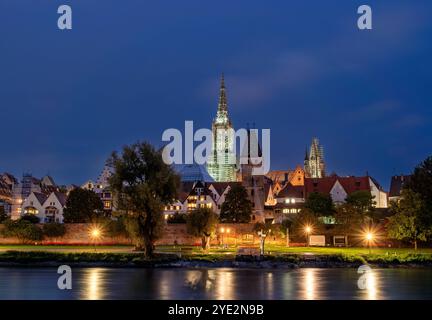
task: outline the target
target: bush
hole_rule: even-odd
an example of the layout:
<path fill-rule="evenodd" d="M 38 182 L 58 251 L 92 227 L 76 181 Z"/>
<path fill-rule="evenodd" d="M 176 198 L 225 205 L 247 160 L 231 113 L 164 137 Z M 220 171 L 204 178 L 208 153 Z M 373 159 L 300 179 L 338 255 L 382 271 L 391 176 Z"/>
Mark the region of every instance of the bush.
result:
<path fill-rule="evenodd" d="M 167 220 L 167 223 L 170 224 L 182 224 L 186 223 L 186 215 L 184 214 L 175 213 L 174 215 L 170 215 Z"/>
<path fill-rule="evenodd" d="M 108 224 L 108 235 L 111 237 L 119 237 L 123 236 L 127 237 L 128 235 L 128 233 L 126 229 L 124 218 L 120 217 L 116 219 L 118 220 L 110 220 Z"/>
<path fill-rule="evenodd" d="M 55 238 L 64 236 L 66 233 L 66 228 L 63 224 L 57 223 L 47 223 L 43 225 L 43 234 L 48 237 Z"/>
<path fill-rule="evenodd" d="M 9 219 L 4 222 L 5 227 L 3 231 L 3 235 L 7 237 L 13 237 L 17 238 L 22 242 L 26 243 L 27 242 L 40 241 L 43 237 L 43 233 L 40 227 L 26 220 L 22 219 L 14 221 Z"/>
<path fill-rule="evenodd" d="M 0 206 L 0 223 L 3 223 L 8 217 L 8 216 L 5 212 L 5 210 L 3 206 Z"/>
<path fill-rule="evenodd" d="M 40 221 L 39 217 L 36 216 L 32 214 L 27 214 L 23 216 L 22 215 L 21 220 L 27 221 L 31 223 L 36 224 L 40 222 Z"/>

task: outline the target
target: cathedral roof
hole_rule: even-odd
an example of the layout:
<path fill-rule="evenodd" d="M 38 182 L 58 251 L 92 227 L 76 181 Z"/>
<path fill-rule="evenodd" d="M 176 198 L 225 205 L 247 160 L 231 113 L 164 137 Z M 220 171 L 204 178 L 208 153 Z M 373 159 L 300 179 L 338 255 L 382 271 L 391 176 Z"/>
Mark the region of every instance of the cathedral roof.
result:
<path fill-rule="evenodd" d="M 182 182 L 193 182 L 198 181 L 213 182 L 214 180 L 209 174 L 206 169 L 203 165 L 193 164 L 189 164 L 185 165 L 178 165 L 174 167 L 175 171 L 179 174 Z"/>

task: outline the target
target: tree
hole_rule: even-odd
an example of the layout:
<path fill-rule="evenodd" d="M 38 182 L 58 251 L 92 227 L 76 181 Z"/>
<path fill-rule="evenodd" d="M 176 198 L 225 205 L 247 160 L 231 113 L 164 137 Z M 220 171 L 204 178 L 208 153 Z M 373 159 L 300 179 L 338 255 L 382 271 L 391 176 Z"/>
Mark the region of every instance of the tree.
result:
<path fill-rule="evenodd" d="M 292 222 L 292 232 L 298 236 L 305 237 L 307 240 L 307 235 L 306 228 L 309 227 L 312 233 L 316 233 L 322 231 L 323 227 L 323 223 L 316 214 L 311 210 L 307 208 L 303 208 L 295 217 Z"/>
<path fill-rule="evenodd" d="M 246 223 L 250 222 L 251 218 L 252 210 L 252 204 L 248 197 L 247 191 L 241 184 L 236 184 L 229 190 L 223 203 L 221 207 L 221 211 L 220 216 L 221 222 L 236 223 Z"/>
<path fill-rule="evenodd" d="M 331 196 L 326 194 L 314 192 L 309 195 L 305 202 L 304 208 L 308 209 L 317 216 L 332 216 L 334 212 L 334 205 Z"/>
<path fill-rule="evenodd" d="M 362 190 L 361 190 L 353 192 L 346 197 L 346 203 L 350 205 L 355 209 L 359 211 L 360 213 L 365 214 L 373 210 L 374 206 L 376 203 L 374 200 L 375 195 L 373 197 L 370 191 Z"/>
<path fill-rule="evenodd" d="M 419 217 L 423 224 L 429 226 L 427 227 L 432 227 L 432 155 L 426 159 L 420 164 L 416 167 L 410 181 L 406 187 L 419 195 L 425 206 L 425 210 L 423 211 Z"/>
<path fill-rule="evenodd" d="M 66 228 L 64 224 L 57 223 L 53 222 L 55 223 L 48 223 L 44 224 L 42 228 L 43 232 L 44 235 L 51 238 L 56 238 L 64 236 L 66 233 Z"/>
<path fill-rule="evenodd" d="M 408 188 L 420 195 L 423 201 L 427 202 L 427 205 L 432 205 L 432 156 L 431 156 L 426 159 L 420 164 L 416 167 L 410 181 L 407 185 Z"/>
<path fill-rule="evenodd" d="M 114 151 L 108 163 L 115 170 L 110 180 L 110 185 L 114 195 L 119 212 L 126 217 L 125 221 L 127 229 L 135 244 L 135 250 L 143 250 L 147 257 L 152 257 L 154 249 L 154 242 L 162 235 L 164 220 L 162 213 L 164 206 L 172 202 L 177 196 L 177 191 L 179 184 L 179 177 L 170 166 L 164 163 L 162 156 L 162 150 L 155 150 L 149 143 L 143 142 L 124 147 L 121 154 Z"/>
<path fill-rule="evenodd" d="M 3 206 L 0 206 L 0 223 L 3 223 L 7 218 L 8 220 L 8 215 L 7 215 Z"/>
<path fill-rule="evenodd" d="M 7 219 L 4 223 L 5 227 L 3 231 L 3 235 L 7 237 L 14 237 L 18 239 L 22 242 L 25 243 L 42 240 L 43 234 L 41 228 L 34 224 L 26 220 L 21 219 L 13 221 L 14 220 Z"/>
<path fill-rule="evenodd" d="M 26 214 L 21 217 L 21 220 L 25 220 L 31 222 L 29 223 L 38 224 L 40 222 L 40 218 L 33 214 Z"/>
<path fill-rule="evenodd" d="M 101 200 L 98 195 L 94 192 L 90 190 L 80 188 L 76 188 L 71 191 L 68 196 L 65 207 L 63 215 L 64 215 L 64 221 L 67 223 L 81 223 L 92 222 L 102 215 L 103 208 L 103 204 Z"/>
<path fill-rule="evenodd" d="M 181 214 L 177 212 L 173 214 L 175 215 L 170 215 L 167 220 L 167 223 L 170 224 L 185 224 L 186 222 L 186 214 Z"/>
<path fill-rule="evenodd" d="M 425 204 L 420 195 L 409 189 L 403 189 L 401 196 L 401 200 L 398 202 L 392 203 L 391 211 L 395 213 L 393 216 L 389 217 L 389 221 L 387 227 L 388 237 L 399 240 L 407 240 L 413 243 L 416 251 L 417 249 L 417 241 L 427 241 L 427 236 L 431 234 L 431 227 L 423 223 L 424 212 L 426 208 Z"/>
<path fill-rule="evenodd" d="M 335 229 L 340 233 L 346 236 L 358 233 L 362 226 L 365 220 L 365 216 L 362 214 L 362 210 L 350 203 L 346 203 L 341 205 L 336 208 L 335 216 L 336 224 Z"/>
<path fill-rule="evenodd" d="M 210 247 L 210 239 L 211 235 L 215 232 L 218 222 L 218 218 L 217 214 L 213 212 L 210 208 L 198 208 L 187 215 L 186 220 L 187 232 L 192 235 L 201 238 L 202 242 L 202 248 L 207 251 Z"/>

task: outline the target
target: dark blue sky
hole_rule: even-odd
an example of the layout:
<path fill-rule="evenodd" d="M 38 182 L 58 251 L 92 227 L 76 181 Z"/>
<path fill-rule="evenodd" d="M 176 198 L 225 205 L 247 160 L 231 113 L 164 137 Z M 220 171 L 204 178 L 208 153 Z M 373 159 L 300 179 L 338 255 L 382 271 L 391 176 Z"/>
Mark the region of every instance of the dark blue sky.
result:
<path fill-rule="evenodd" d="M 219 73 L 225 72 L 230 114 L 236 129 L 254 121 L 257 127 L 272 129 L 272 169 L 289 169 L 303 161 L 305 147 L 315 135 L 324 145 L 328 169 L 342 175 L 361 175 L 368 171 L 387 187 L 391 174 L 406 172 L 432 152 L 431 99 L 432 43 L 432 1 L 370 1 L 255 1 L 249 0 L 219 1 L 143 1 L 0 0 L 0 114 L 2 134 L 0 170 L 20 175 L 26 170 L 37 176 L 49 173 L 60 183 L 80 183 L 97 176 L 110 152 L 136 140 L 147 140 L 160 146 L 162 131 L 167 128 L 183 128 L 184 120 L 195 120 L 195 127 L 210 127 L 217 105 Z M 68 3 L 73 8 L 73 31 L 57 30 L 57 6 Z M 373 10 L 373 31 L 357 30 L 357 6 L 370 3 Z"/>

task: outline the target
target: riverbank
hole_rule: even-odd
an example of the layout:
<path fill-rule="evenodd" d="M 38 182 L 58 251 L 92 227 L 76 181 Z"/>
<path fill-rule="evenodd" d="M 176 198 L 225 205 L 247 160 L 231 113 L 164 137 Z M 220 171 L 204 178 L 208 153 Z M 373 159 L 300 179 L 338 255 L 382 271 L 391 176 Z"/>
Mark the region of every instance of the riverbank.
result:
<path fill-rule="evenodd" d="M 378 267 L 432 267 L 432 254 L 417 253 L 403 254 L 381 254 L 361 255 L 339 254 L 289 254 L 254 256 L 242 256 L 231 254 L 158 254 L 152 259 L 145 258 L 142 253 L 76 252 L 72 253 L 33 251 L 7 251 L 0 253 L 0 267 L 51 267 L 66 264 L 76 267 L 108 267 L 125 268 L 132 267 L 155 268 L 198 268 L 202 267 L 221 268 L 264 268 L 268 269 L 279 268 L 283 269 L 304 268 L 357 268 L 361 265 L 366 264 Z"/>

